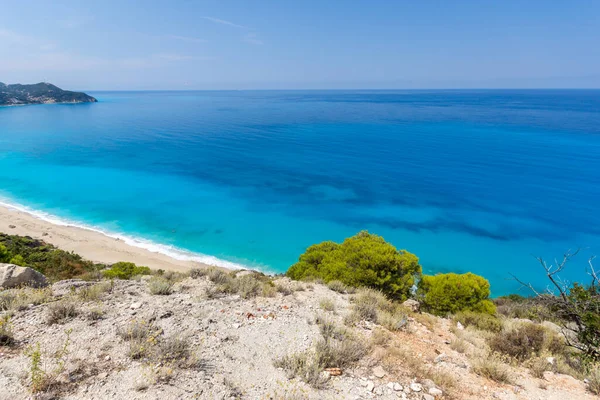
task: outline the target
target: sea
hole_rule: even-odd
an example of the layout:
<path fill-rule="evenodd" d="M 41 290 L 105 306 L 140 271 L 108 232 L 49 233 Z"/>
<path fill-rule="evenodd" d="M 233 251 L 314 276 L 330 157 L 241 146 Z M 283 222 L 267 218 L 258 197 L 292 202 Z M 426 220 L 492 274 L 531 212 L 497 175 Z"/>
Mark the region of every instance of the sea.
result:
<path fill-rule="evenodd" d="M 99 100 L 98 104 L 40 105 L 0 108 L 0 202 L 56 223 L 87 227 L 173 257 L 237 268 L 251 268 L 270 273 L 283 273 L 309 245 L 328 240 L 340 242 L 362 230 L 378 234 L 398 248 L 417 254 L 425 273 L 472 272 L 489 279 L 494 296 L 516 293 L 527 294 L 514 277 L 543 291 L 550 283 L 536 257 L 542 257 L 551 265 L 561 262 L 564 252 L 582 249 L 559 275 L 565 283 L 588 280 L 588 259 L 600 252 L 600 90 L 470 90 L 316 91 L 196 91 L 88 92 Z"/>

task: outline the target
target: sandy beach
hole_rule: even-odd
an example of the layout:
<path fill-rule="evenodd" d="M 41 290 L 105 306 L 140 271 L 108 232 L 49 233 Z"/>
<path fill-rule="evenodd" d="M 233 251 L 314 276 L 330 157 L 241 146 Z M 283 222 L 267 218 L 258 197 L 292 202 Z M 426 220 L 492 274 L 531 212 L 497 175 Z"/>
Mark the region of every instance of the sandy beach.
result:
<path fill-rule="evenodd" d="M 0 205 L 0 232 L 16 235 L 29 236 L 42 240 L 64 250 L 72 251 L 93 262 L 110 264 L 121 261 L 128 261 L 155 269 L 185 271 L 195 267 L 207 266 L 208 265 L 193 261 L 179 260 L 160 253 L 127 244 L 123 240 L 111 237 L 95 231 L 77 227 L 54 224 L 36 217 L 26 212 Z"/>

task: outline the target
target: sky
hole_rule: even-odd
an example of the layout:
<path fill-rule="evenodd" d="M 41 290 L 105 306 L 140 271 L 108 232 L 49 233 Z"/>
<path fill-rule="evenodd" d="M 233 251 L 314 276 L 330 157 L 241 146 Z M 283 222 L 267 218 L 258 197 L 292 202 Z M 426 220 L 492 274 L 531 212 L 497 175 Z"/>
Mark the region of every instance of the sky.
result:
<path fill-rule="evenodd" d="M 526 88 L 600 88 L 600 1 L 474 0 L 435 1 L 431 0 L 311 0 L 127 1 L 0 0 L 0 83 L 32 83 L 45 81 L 75 90 L 305 89 Z"/>

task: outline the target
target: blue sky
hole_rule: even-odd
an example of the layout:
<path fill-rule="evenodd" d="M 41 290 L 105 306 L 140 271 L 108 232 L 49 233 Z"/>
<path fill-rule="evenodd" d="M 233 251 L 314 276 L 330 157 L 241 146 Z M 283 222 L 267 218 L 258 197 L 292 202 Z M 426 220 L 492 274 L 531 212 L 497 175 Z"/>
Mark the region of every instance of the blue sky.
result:
<path fill-rule="evenodd" d="M 536 1 L 427 1 L 374 0 L 368 1 L 292 0 L 148 1 L 22 1 L 0 0 L 0 80 L 7 83 L 49 81 L 67 88 L 92 90 L 161 89 L 416 88 L 477 88 L 600 87 L 600 1 Z"/>

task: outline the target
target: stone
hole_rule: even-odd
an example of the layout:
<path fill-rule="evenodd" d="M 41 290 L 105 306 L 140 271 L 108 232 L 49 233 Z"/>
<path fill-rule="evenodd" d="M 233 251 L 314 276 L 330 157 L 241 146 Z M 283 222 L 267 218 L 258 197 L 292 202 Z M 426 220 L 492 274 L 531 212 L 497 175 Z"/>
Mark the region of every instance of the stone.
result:
<path fill-rule="evenodd" d="M 331 367 L 333 368 L 326 368 L 325 371 L 331 376 L 341 376 L 342 374 L 342 370 L 339 368 Z"/>
<path fill-rule="evenodd" d="M 555 359 L 554 357 L 547 357 L 546 359 L 549 364 L 554 365 Z"/>
<path fill-rule="evenodd" d="M 383 395 L 383 391 L 382 387 L 378 387 L 374 389 L 374 393 L 379 396 L 382 396 Z"/>
<path fill-rule="evenodd" d="M 11 229 L 15 229 L 16 227 L 16 226 L 11 224 L 10 226 L 9 224 L 9 228 Z"/>
<path fill-rule="evenodd" d="M 375 386 L 373 382 L 372 381 L 368 381 L 366 385 L 366 387 L 367 391 L 371 392 L 373 391 Z"/>
<path fill-rule="evenodd" d="M 394 382 L 393 385 L 393 390 L 396 391 L 402 391 L 403 389 L 402 384 L 401 386 L 398 382 Z"/>
<path fill-rule="evenodd" d="M 441 353 L 434 359 L 434 363 L 439 363 L 443 361 L 446 361 L 448 357 L 445 353 Z"/>
<path fill-rule="evenodd" d="M 130 309 L 135 310 L 141 308 L 142 304 L 141 302 L 135 302 L 130 305 Z"/>
<path fill-rule="evenodd" d="M 388 382 L 386 386 L 390 389 L 393 390 L 394 384 L 393 382 Z"/>
<path fill-rule="evenodd" d="M 90 286 L 94 284 L 93 282 L 85 281 L 78 279 L 67 279 L 69 280 L 64 280 L 56 282 L 52 286 L 52 292 L 54 296 L 63 296 L 75 292 L 80 289 L 86 287 Z"/>
<path fill-rule="evenodd" d="M 422 390 L 422 385 L 418 383 L 414 383 L 414 382 L 410 384 L 410 389 L 414 392 L 421 392 Z"/>
<path fill-rule="evenodd" d="M 431 388 L 428 390 L 429 394 L 435 397 L 440 397 L 443 395 L 443 391 L 435 387 Z"/>
<path fill-rule="evenodd" d="M 23 286 L 44 287 L 48 285 L 47 278 L 42 274 L 28 267 L 23 267 L 12 264 L 0 264 L 0 287 L 7 288 L 11 288 Z"/>
<path fill-rule="evenodd" d="M 420 303 L 417 301 L 413 299 L 408 299 L 402 303 L 403 306 L 409 309 L 414 312 L 418 312 L 420 309 Z"/>
<path fill-rule="evenodd" d="M 435 398 L 431 395 L 427 394 L 423 394 L 423 395 L 422 399 L 425 400 L 435 400 Z"/>
<path fill-rule="evenodd" d="M 373 368 L 373 375 L 376 377 L 381 379 L 382 378 L 387 374 L 385 370 L 380 366 L 375 366 L 377 367 Z"/>
<path fill-rule="evenodd" d="M 464 330 L 464 326 L 459 322 L 458 321 L 456 326 L 458 330 Z"/>

